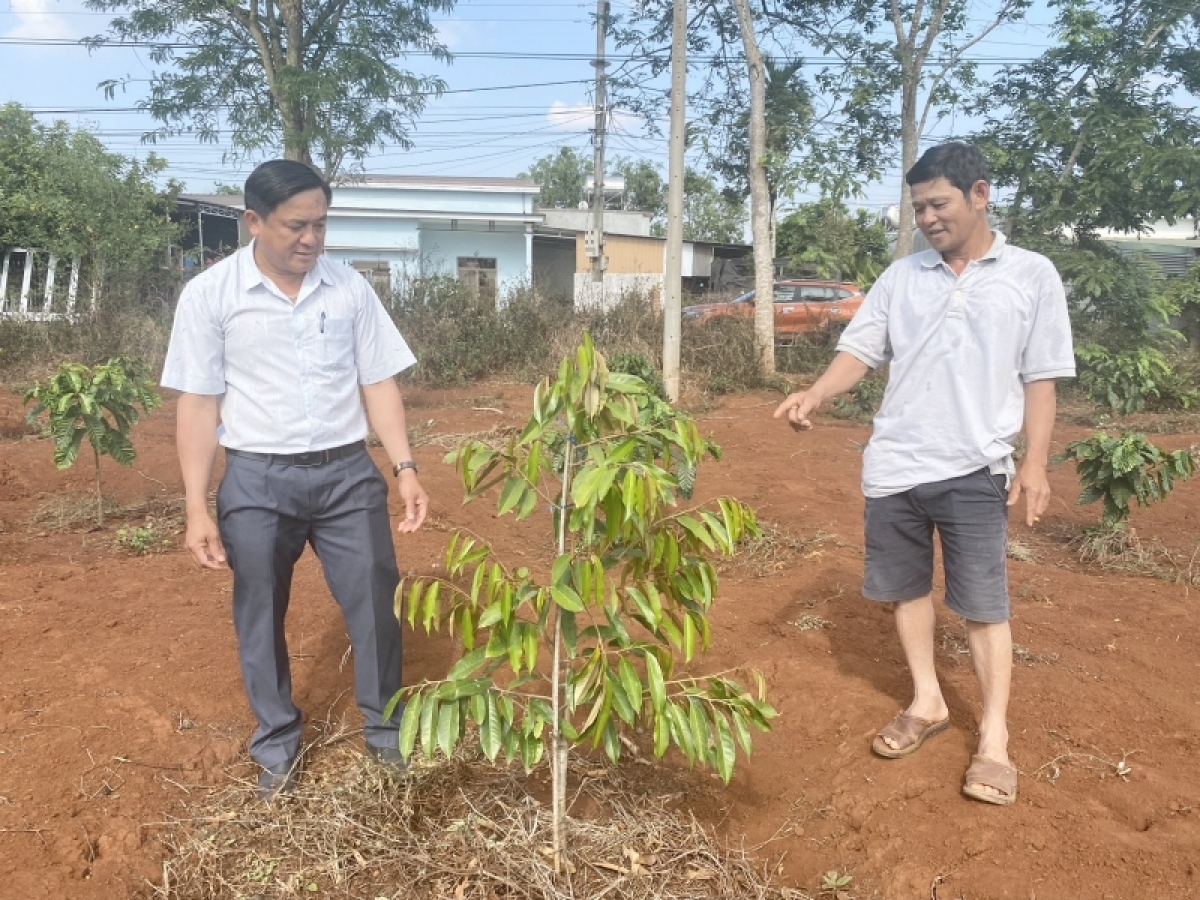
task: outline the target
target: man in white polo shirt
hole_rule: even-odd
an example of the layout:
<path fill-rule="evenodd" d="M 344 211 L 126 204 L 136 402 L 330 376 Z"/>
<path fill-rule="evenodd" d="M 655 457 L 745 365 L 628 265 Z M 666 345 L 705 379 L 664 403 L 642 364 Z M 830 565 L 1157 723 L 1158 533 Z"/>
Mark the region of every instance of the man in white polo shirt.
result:
<path fill-rule="evenodd" d="M 1024 493 L 1026 520 L 1031 527 L 1049 503 L 1047 469 L 1055 409 L 1055 379 L 1074 376 L 1074 359 L 1063 283 L 1047 258 L 1009 245 L 987 223 L 990 178 L 984 156 L 974 146 L 952 143 L 929 149 L 906 175 L 917 223 L 933 249 L 894 262 L 881 276 L 841 338 L 835 360 L 810 389 L 790 395 L 774 412 L 800 431 L 812 427 L 809 416 L 824 401 L 851 388 L 870 371 L 889 361 L 889 381 L 863 461 L 862 488 L 866 498 L 864 596 L 891 604 L 915 691 L 912 703 L 877 734 L 871 748 L 886 759 L 907 756 L 949 725 L 949 715 L 936 674 L 934 660 L 933 533 L 936 528 L 942 547 L 948 608 L 964 617 L 983 704 L 978 747 L 962 786 L 966 796 L 1003 806 L 1014 802 L 1018 776 L 1008 757 L 1007 709 L 1013 660 L 1006 569 L 1007 511 Z M 1026 451 L 1019 470 L 1012 463 L 1012 443 L 1024 424 Z"/>
<path fill-rule="evenodd" d="M 279 159 L 258 166 L 245 183 L 246 222 L 254 241 L 193 279 L 181 293 L 161 384 L 182 392 L 177 406 L 177 442 L 186 494 L 186 544 L 201 567 L 233 570 L 233 613 L 244 685 L 258 725 L 249 750 L 262 769 L 257 785 L 265 800 L 293 788 L 303 721 L 294 703 L 284 625 L 295 562 L 310 543 L 321 562 L 327 584 L 343 612 L 354 653 L 356 699 L 363 714 L 366 752 L 394 772 L 404 768 L 397 741 L 401 707 L 385 721 L 382 710 L 401 685 L 401 637 L 392 601 L 399 578 L 387 507 L 388 484 L 364 448 L 369 419 L 389 457 L 406 512 L 398 531 L 415 532 L 426 516 L 428 500 L 419 483 L 407 438 L 403 400 L 394 376 L 416 360 L 367 282 L 348 268 L 322 257 L 331 188 L 310 166 Z M 225 470 L 217 497 L 218 527 L 207 510 L 207 496 L 217 445 L 225 447 Z"/>

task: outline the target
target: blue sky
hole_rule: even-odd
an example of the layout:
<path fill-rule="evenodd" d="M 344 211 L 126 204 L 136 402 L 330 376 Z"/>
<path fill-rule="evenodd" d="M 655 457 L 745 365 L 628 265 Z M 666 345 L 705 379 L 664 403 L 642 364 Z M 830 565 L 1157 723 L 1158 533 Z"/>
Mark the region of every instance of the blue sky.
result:
<path fill-rule="evenodd" d="M 451 92 L 431 102 L 419 122 L 412 151 L 388 148 L 372 156 L 367 170 L 397 174 L 515 176 L 536 159 L 565 144 L 590 152 L 592 68 L 585 58 L 595 51 L 594 3 L 547 0 L 516 2 L 469 0 L 436 21 L 443 41 L 457 57 L 449 67 L 418 56 L 405 63 L 413 71 L 442 76 Z M 168 174 L 185 182 L 189 191 L 206 192 L 217 182 L 240 184 L 254 163 L 223 163 L 224 147 L 200 144 L 192 136 L 178 136 L 150 148 L 138 139 L 154 125 L 148 114 L 117 111 L 134 105 L 154 68 L 143 48 L 111 48 L 89 52 L 81 46 L 41 46 L 0 43 L 0 102 L 17 101 L 49 119 L 59 118 L 91 128 L 113 151 L 140 156 L 151 150 L 168 159 Z M 0 38 L 10 40 L 74 39 L 104 32 L 108 17 L 88 11 L 80 0 L 0 0 Z M 971 52 L 973 57 L 1008 60 L 1033 56 L 1049 42 L 1045 25 L 1019 24 L 1000 29 Z M 610 155 L 643 156 L 666 167 L 666 140 L 644 138 L 636 122 L 618 112 L 608 147 Z M 899 172 L 891 172 L 883 182 L 865 186 L 864 205 L 879 207 L 896 201 Z M 95 86 L 106 78 L 143 79 L 109 102 Z M 581 58 L 490 59 L 486 54 L 573 54 Z M 930 138 L 964 127 L 962 118 L 948 118 L 931 130 Z M 1043 6 L 1032 11 L 1031 21 L 1045 22 L 1049 15 Z M 627 2 L 613 2 L 615 13 L 630 9 Z M 984 76 L 996 66 L 985 63 L 980 72 Z M 978 4 L 982 17 L 990 4 Z"/>

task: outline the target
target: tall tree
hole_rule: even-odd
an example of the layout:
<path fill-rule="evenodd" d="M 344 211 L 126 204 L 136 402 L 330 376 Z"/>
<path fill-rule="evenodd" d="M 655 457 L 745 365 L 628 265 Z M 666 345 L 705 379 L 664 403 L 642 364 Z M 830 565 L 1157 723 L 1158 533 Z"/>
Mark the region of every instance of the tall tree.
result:
<path fill-rule="evenodd" d="M 775 198 L 784 197 L 807 185 L 819 187 L 824 195 L 842 197 L 854 191 L 861 182 L 878 176 L 885 154 L 888 93 L 876 90 L 877 73 L 852 58 L 837 58 L 827 67 L 804 68 L 796 49 L 812 45 L 812 35 L 822 33 L 816 24 L 836 15 L 845 16 L 868 0 L 763 0 L 753 6 L 741 0 L 732 4 L 700 4 L 689 23 L 690 64 L 699 77 L 690 76 L 688 104 L 694 122 L 706 122 L 710 132 L 706 137 L 693 130 L 708 166 L 717 172 L 727 165 L 742 167 L 746 194 L 763 191 L 761 200 L 751 205 L 762 209 L 762 223 L 754 231 L 756 280 L 770 296 L 772 271 L 771 184 L 767 168 L 777 173 Z M 662 49 L 671 34 L 671 0 L 643 0 L 612 29 L 618 45 L 628 50 L 631 61 L 612 73 L 612 94 L 623 107 L 640 115 L 652 134 L 661 120 L 666 98 L 658 79 L 668 62 Z M 778 64 L 778 83 L 790 97 L 780 105 L 780 141 L 774 154 L 768 145 L 766 70 L 759 47 L 766 47 Z M 773 370 L 773 324 L 768 322 L 769 308 L 756 325 L 756 343 L 764 371 Z M 811 89 L 805 90 L 801 71 L 810 71 Z M 728 149 L 740 143 L 745 153 L 736 155 Z"/>
<path fill-rule="evenodd" d="M 410 132 L 428 97 L 445 89 L 441 79 L 414 75 L 396 65 L 409 51 L 420 50 L 446 62 L 451 56 L 438 39 L 429 14 L 453 9 L 453 0 L 173 0 L 85 0 L 89 9 L 121 14 L 110 23 L 109 33 L 88 39 L 92 45 L 127 42 L 156 42 L 149 56 L 157 65 L 170 67 L 153 73 L 149 96 L 138 104 L 162 124 L 144 137 L 148 140 L 193 129 L 202 141 L 216 142 L 227 129 L 236 154 L 282 151 L 287 158 L 320 165 L 330 178 L 342 171 L 347 161 L 359 164 L 375 149 L 390 143 L 406 148 L 411 146 Z M 124 83 L 119 78 L 101 83 L 110 97 Z"/>
<path fill-rule="evenodd" d="M 768 215 L 771 231 L 771 255 L 776 256 L 775 243 L 776 211 L 781 195 L 790 193 L 801 176 L 796 154 L 800 149 L 810 128 L 814 110 L 809 86 L 803 76 L 804 60 L 796 59 L 781 63 L 764 54 L 762 59 L 765 82 L 764 106 L 765 152 L 762 161 L 767 183 Z M 721 106 L 712 110 L 710 122 L 717 127 L 706 132 L 702 140 L 717 143 L 707 153 L 713 168 L 726 182 L 734 195 L 744 199 L 750 196 L 749 157 L 750 109 L 734 110 Z M 730 117 L 734 120 L 726 124 L 721 121 Z"/>
<path fill-rule="evenodd" d="M 1200 22 L 1197 11 L 1180 5 L 1149 4 L 1135 0 L 1059 0 L 1054 30 L 1059 43 L 1030 63 L 1005 69 L 981 95 L 976 109 L 986 117 L 984 127 L 973 138 L 989 156 L 996 185 L 1010 195 L 1004 202 L 1005 226 L 1015 241 L 1051 256 L 1071 288 L 1073 319 L 1082 336 L 1114 348 L 1138 346 L 1151 337 L 1150 322 L 1165 320 L 1173 305 L 1141 263 L 1116 252 L 1110 243 L 1098 239 L 1103 232 L 1148 233 L 1156 221 L 1200 216 L 1200 116 L 1196 112 L 1200 81 Z"/>
<path fill-rule="evenodd" d="M 131 282 L 160 266 L 168 244 L 179 230 L 170 220 L 172 197 L 182 186 L 172 180 L 163 191 L 155 183 L 166 163 L 151 153 L 143 163 L 108 151 L 94 135 L 84 130 L 72 130 L 64 121 L 45 126 L 19 104 L 0 105 L 0 247 L 23 247 L 52 252 L 61 257 L 81 256 L 92 261 L 93 278 L 107 269 L 107 281 Z"/>
<path fill-rule="evenodd" d="M 770 188 L 767 173 L 766 72 L 759 46 L 749 0 L 734 0 L 746 63 L 750 100 L 747 128 L 746 161 L 750 197 L 752 241 L 754 248 L 754 281 L 757 300 L 754 315 L 755 342 L 760 368 L 765 376 L 775 372 L 774 345 L 774 311 L 773 294 L 774 272 Z"/>
<path fill-rule="evenodd" d="M 983 15 L 981 26 L 973 27 L 967 13 L 981 14 L 966 0 L 881 0 L 886 3 L 885 13 L 897 39 L 890 49 L 892 60 L 880 59 L 882 76 L 898 82 L 900 95 L 901 189 L 898 230 L 895 251 L 896 259 L 912 252 L 913 217 L 911 191 L 903 176 L 917 161 L 920 141 L 930 123 L 930 115 L 942 112 L 961 98 L 960 86 L 973 84 L 974 67 L 964 64 L 964 55 L 1000 26 L 1021 16 L 1031 0 L 1001 0 Z"/>

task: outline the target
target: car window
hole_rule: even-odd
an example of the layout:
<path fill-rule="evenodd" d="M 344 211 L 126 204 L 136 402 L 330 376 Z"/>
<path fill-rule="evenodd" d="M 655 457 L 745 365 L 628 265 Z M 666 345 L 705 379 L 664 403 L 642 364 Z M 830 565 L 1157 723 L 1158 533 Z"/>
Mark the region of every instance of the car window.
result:
<path fill-rule="evenodd" d="M 823 302 L 835 299 L 836 295 L 833 288 L 818 286 L 803 286 L 799 288 L 801 299 L 811 302 Z"/>
<path fill-rule="evenodd" d="M 774 290 L 774 303 L 790 303 L 795 301 L 795 288 L 788 286 L 777 286 Z"/>
<path fill-rule="evenodd" d="M 848 291 L 844 289 L 836 289 L 836 295 L 837 299 L 841 300 L 852 296 L 852 292 Z"/>

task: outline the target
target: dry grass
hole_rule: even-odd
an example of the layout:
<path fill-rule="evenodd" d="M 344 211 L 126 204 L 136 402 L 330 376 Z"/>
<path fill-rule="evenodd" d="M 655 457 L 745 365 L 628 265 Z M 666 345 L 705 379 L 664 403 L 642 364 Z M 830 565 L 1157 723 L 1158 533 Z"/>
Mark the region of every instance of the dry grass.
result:
<path fill-rule="evenodd" d="M 1019 540 L 1009 538 L 1006 544 L 1006 554 L 1008 558 L 1027 563 L 1034 563 L 1038 562 L 1038 558 L 1034 550 Z"/>
<path fill-rule="evenodd" d="M 1064 768 L 1074 767 L 1099 773 L 1101 779 L 1115 777 L 1127 782 L 1133 769 L 1127 760 L 1141 750 L 1122 750 L 1119 759 L 1105 753 L 1093 745 L 1086 746 L 1070 735 L 1046 728 L 1047 734 L 1060 745 L 1060 753 L 1029 774 L 1034 778 L 1043 779 L 1053 784 L 1057 782 Z"/>
<path fill-rule="evenodd" d="M 93 491 L 75 490 L 53 495 L 37 506 L 30 519 L 30 527 L 43 532 L 67 533 L 93 529 L 96 523 L 96 495 Z M 103 496 L 103 507 L 106 524 L 139 520 L 155 523 L 156 528 L 166 534 L 178 533 L 183 529 L 183 499 L 156 496 L 124 504 L 119 502 L 115 494 L 111 493 Z"/>
<path fill-rule="evenodd" d="M 819 616 L 808 614 L 803 614 L 798 619 L 787 622 L 802 631 L 813 630 L 830 629 L 835 627 L 834 623 Z"/>
<path fill-rule="evenodd" d="M 768 875 L 741 851 L 723 849 L 708 829 L 675 804 L 688 791 L 670 772 L 633 765 L 623 769 L 576 758 L 571 767 L 570 873 L 556 878 L 548 861 L 551 828 L 542 769 L 527 777 L 519 768 L 496 766 L 461 752 L 449 761 L 416 764 L 403 779 L 393 779 L 345 742 L 330 746 L 310 764 L 295 793 L 268 806 L 258 800 L 251 783 L 238 783 L 187 805 L 184 813 L 164 823 L 163 839 L 169 851 L 161 884 L 149 886 L 146 896 L 179 900 L 220 900 L 224 898 L 330 896 L 375 900 L 409 898 L 478 898 L 484 900 L 590 898 L 683 900 L 687 898 L 806 898 L 798 891 L 771 886 Z"/>
<path fill-rule="evenodd" d="M 772 523 L 760 522 L 761 536 L 744 541 L 739 547 L 736 557 L 723 568 L 728 571 L 759 578 L 772 576 L 785 570 L 789 563 L 799 558 L 812 559 L 823 554 L 822 545 L 836 539 L 836 535 L 827 534 L 819 530 L 810 537 L 802 538 L 794 535 L 782 527 Z"/>
<path fill-rule="evenodd" d="M 939 649 L 956 664 L 962 663 L 962 657 L 970 657 L 970 649 L 965 626 L 954 628 L 944 624 L 940 629 L 939 642 Z M 1014 642 L 1013 647 L 1014 663 L 1030 666 L 1041 664 L 1049 665 L 1059 658 L 1057 653 L 1039 653 Z"/>
<path fill-rule="evenodd" d="M 1143 542 L 1134 528 L 1126 526 L 1118 529 L 1093 528 L 1072 539 L 1070 543 L 1081 561 L 1106 570 L 1146 575 L 1172 583 L 1189 585 L 1200 583 L 1200 572 L 1195 568 L 1200 552 L 1200 545 L 1185 559 L 1183 555 L 1172 551 L 1156 538 Z"/>
<path fill-rule="evenodd" d="M 468 441 L 478 441 L 494 449 L 503 449 L 511 436 L 521 433 L 519 427 L 498 424 L 484 430 L 471 432 L 439 432 L 419 425 L 410 427 L 409 432 L 410 446 L 414 448 L 425 446 L 434 446 L 447 450 L 456 450 Z"/>

